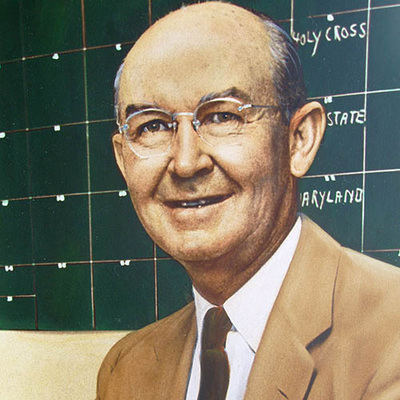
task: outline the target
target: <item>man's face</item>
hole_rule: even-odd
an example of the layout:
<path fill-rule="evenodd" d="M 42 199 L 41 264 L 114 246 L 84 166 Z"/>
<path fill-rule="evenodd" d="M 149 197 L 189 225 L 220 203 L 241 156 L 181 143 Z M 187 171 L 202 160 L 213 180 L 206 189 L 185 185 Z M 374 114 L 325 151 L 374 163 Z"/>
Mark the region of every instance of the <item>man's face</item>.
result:
<path fill-rule="evenodd" d="M 191 116 L 178 116 L 178 127 L 171 149 L 167 154 L 148 158 L 140 158 L 135 155 L 121 136 L 115 141 L 117 154 L 138 216 L 153 240 L 168 253 L 182 262 L 212 261 L 228 255 L 255 258 L 259 252 L 271 247 L 286 233 L 293 214 L 294 181 L 290 173 L 287 129 L 281 122 L 278 114 L 263 117 L 246 125 L 245 132 L 236 144 L 212 146 L 200 139 L 193 127 Z M 268 52 L 268 40 L 260 23 L 251 15 L 238 8 L 238 15 L 216 16 L 211 5 L 204 7 L 203 16 L 192 12 L 189 8 L 178 12 L 157 24 L 137 43 L 127 59 L 121 81 L 119 101 L 122 123 L 126 120 L 126 107 L 146 104 L 172 112 L 193 112 L 203 96 L 219 96 L 234 88 L 238 91 L 233 97 L 247 103 L 276 105 L 270 78 L 270 56 Z M 255 19 L 246 26 L 254 26 L 250 32 L 242 27 L 242 18 Z"/>

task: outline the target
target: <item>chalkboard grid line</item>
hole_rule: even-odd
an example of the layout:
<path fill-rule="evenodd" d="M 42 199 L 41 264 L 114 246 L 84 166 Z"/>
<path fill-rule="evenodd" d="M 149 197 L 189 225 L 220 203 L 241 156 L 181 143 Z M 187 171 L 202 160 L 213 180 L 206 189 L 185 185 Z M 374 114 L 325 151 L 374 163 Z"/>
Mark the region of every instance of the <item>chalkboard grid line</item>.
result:
<path fill-rule="evenodd" d="M 20 133 L 24 132 L 29 133 L 50 129 L 54 129 L 55 127 L 60 128 L 67 127 L 84 125 L 101 123 L 114 122 L 115 122 L 115 118 L 106 118 L 104 119 L 97 119 L 74 122 L 68 122 L 60 124 L 49 125 L 45 125 L 37 127 L 31 127 L 9 130 L 3 130 L 1 133 L 8 135 L 9 134 Z"/>
<path fill-rule="evenodd" d="M 170 257 L 166 257 L 153 255 L 153 257 L 133 258 L 123 259 L 125 260 L 116 259 L 112 259 L 92 260 L 93 265 L 108 267 L 108 266 L 117 265 L 124 268 L 134 267 L 139 263 L 143 262 L 156 261 L 163 261 L 174 260 Z M 4 269 L 11 266 L 14 268 L 41 267 L 53 266 L 55 267 L 59 266 L 60 263 L 64 263 L 68 266 L 78 266 L 85 265 L 89 264 L 89 260 L 75 260 L 71 261 L 51 261 L 47 262 L 27 263 L 15 263 L 11 265 L 0 265 L 0 269 Z M 124 262 L 129 262 L 129 265 L 121 264 L 122 260 Z"/>
<path fill-rule="evenodd" d="M 126 189 L 119 190 L 111 190 L 83 192 L 60 193 L 56 194 L 42 195 L 30 196 L 14 198 L 4 199 L 0 199 L 1 202 L 5 202 L 2 206 L 8 206 L 7 202 L 21 201 L 36 200 L 49 198 L 53 198 L 57 199 L 58 196 L 64 196 L 65 198 L 75 196 L 100 195 L 98 194 L 110 194 L 115 193 L 121 196 L 125 196 L 129 191 Z"/>
<path fill-rule="evenodd" d="M 365 95 L 378 94 L 396 92 L 400 92 L 400 88 L 392 88 L 390 89 L 389 89 L 367 90 L 365 90 L 367 91 L 336 94 L 332 94 L 321 96 L 317 96 L 309 97 L 308 100 L 323 100 L 327 98 L 338 98 Z"/>
<path fill-rule="evenodd" d="M 386 5 L 370 7 L 370 3 L 366 8 L 362 8 L 349 10 L 333 12 L 334 13 L 321 14 L 313 15 L 306 17 L 311 19 L 314 18 L 325 18 L 330 15 L 336 16 L 337 15 L 342 15 L 349 14 L 366 11 L 368 12 L 371 11 L 383 9 L 387 9 L 400 7 L 400 4 Z"/>
<path fill-rule="evenodd" d="M 100 45 L 86 47 L 86 46 L 81 47 L 77 48 L 59 51 L 55 53 L 50 53 L 36 54 L 27 56 L 23 56 L 19 58 L 9 59 L 0 60 L 0 65 L 5 65 L 10 64 L 48 57 L 52 57 L 56 54 L 60 56 L 74 53 L 101 49 L 112 48 L 118 46 L 132 46 L 136 41 L 126 41 L 124 42 L 116 43 Z"/>
<path fill-rule="evenodd" d="M 389 173 L 396 172 L 400 172 L 400 168 L 394 168 L 392 169 L 371 170 L 359 171 L 344 172 L 336 173 L 331 173 L 321 174 L 307 175 L 302 178 L 303 179 L 318 178 L 323 178 L 332 176 L 353 176 L 365 174 L 366 175 L 372 174 Z"/>
<path fill-rule="evenodd" d="M 367 129 L 364 124 L 363 131 L 363 169 L 362 180 L 363 194 L 361 208 L 362 215 L 361 216 L 361 252 L 364 252 L 365 228 L 365 197 L 366 175 L 366 157 L 367 135 Z M 371 0 L 368 0 L 367 19 L 367 30 L 365 47 L 366 51 L 365 61 L 365 65 L 364 98 L 364 110 L 367 110 L 368 98 L 368 85 L 369 63 L 369 43 L 371 27 L 370 21 L 371 13 Z"/>
<path fill-rule="evenodd" d="M 14 198 L 6 199 L 0 199 L 0 201 L 4 201 L 9 203 L 13 202 L 34 200 L 47 199 L 52 198 L 57 199 L 58 196 L 64 196 L 65 198 L 77 196 L 99 195 L 108 194 L 116 194 L 121 196 L 121 192 L 127 192 L 122 195 L 125 196 L 129 193 L 128 189 L 123 189 L 119 190 L 113 190 L 95 191 L 85 192 L 63 193 L 44 195 L 30 196 Z M 400 173 L 400 168 L 394 168 L 390 169 L 368 170 L 345 172 L 334 172 L 330 173 L 318 174 L 306 175 L 300 179 L 307 179 L 324 178 L 328 176 L 355 176 L 364 174 L 367 175 L 372 174 L 395 173 Z"/>
<path fill-rule="evenodd" d="M 88 189 L 87 197 L 88 199 L 88 235 L 90 274 L 90 290 L 91 306 L 92 328 L 96 330 L 96 316 L 95 309 L 94 286 L 93 250 L 92 237 L 93 239 L 92 228 L 92 220 L 91 187 L 90 151 L 89 130 L 89 124 L 86 124 L 85 128 L 86 150 L 87 181 Z M 81 0 L 81 15 L 82 27 L 83 59 L 84 96 L 85 121 L 89 121 L 88 100 L 88 81 L 87 60 L 86 43 L 87 45 L 86 31 L 85 8 L 84 0 Z"/>

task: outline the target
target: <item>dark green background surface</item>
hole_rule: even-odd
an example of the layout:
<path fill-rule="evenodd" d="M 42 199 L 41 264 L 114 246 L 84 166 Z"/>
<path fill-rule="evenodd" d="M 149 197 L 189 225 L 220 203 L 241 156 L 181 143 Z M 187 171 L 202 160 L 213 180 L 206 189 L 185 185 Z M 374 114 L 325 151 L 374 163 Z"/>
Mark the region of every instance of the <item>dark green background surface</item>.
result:
<path fill-rule="evenodd" d="M 182 1 L 152 0 L 151 16 L 147 0 L 23 0 L 0 0 L 0 146 L 0 329 L 88 330 L 93 329 L 136 329 L 168 315 L 191 300 L 191 284 L 182 267 L 154 245 L 141 226 L 132 208 L 125 184 L 114 162 L 110 137 L 115 125 L 113 119 L 113 80 L 118 67 L 134 42 L 151 22 L 181 6 Z M 328 114 L 329 125 L 316 161 L 305 178 L 300 181 L 300 204 L 303 211 L 321 225 L 344 245 L 399 266 L 400 216 L 398 197 L 400 190 L 400 111 L 400 1 L 376 0 L 357 0 L 324 1 L 310 0 L 237 0 L 232 2 L 270 14 L 298 41 L 310 98 L 323 102 Z M 313 33 L 321 36 L 317 48 L 313 41 Z"/>

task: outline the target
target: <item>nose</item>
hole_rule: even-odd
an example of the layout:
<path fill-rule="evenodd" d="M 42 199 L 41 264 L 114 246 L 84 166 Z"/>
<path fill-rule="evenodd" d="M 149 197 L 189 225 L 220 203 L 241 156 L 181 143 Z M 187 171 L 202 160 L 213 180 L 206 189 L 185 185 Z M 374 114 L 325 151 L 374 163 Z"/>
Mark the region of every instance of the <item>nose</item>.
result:
<path fill-rule="evenodd" d="M 200 138 L 194 129 L 191 118 L 181 117 L 179 123 L 177 124 L 176 131 L 171 150 L 171 159 L 168 167 L 168 171 L 173 174 L 182 178 L 190 178 L 200 174 L 205 174 L 212 171 L 214 164 L 211 156 L 208 152 L 210 146 Z"/>

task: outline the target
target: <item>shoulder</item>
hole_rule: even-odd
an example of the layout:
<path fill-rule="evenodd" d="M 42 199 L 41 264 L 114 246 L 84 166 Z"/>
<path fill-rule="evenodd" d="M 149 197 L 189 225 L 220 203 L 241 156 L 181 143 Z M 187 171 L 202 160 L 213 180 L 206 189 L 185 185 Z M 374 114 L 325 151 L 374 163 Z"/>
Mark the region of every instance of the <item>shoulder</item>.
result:
<path fill-rule="evenodd" d="M 171 315 L 163 319 L 149 325 L 137 331 L 131 332 L 115 344 L 108 353 L 102 364 L 106 364 L 112 367 L 129 353 L 131 353 L 137 347 L 143 348 L 141 347 L 157 342 L 162 338 L 164 339 L 175 333 L 173 332 L 182 332 L 182 330 L 186 325 L 189 330 L 189 326 L 194 315 L 194 306 L 193 302 Z"/>
<path fill-rule="evenodd" d="M 351 305 L 353 310 L 363 316 L 366 323 L 379 324 L 383 327 L 388 327 L 390 320 L 394 325 L 393 327 L 397 332 L 400 315 L 400 269 L 357 252 L 346 248 L 342 248 L 336 283 L 336 292 L 337 306 L 345 308 Z"/>
<path fill-rule="evenodd" d="M 400 276 L 400 268 L 394 266 L 377 260 L 361 253 L 342 246 L 320 227 L 307 217 L 302 215 L 304 236 L 301 244 L 308 249 L 303 253 L 308 253 L 309 259 L 317 255 L 321 259 L 321 253 L 335 260 L 336 265 L 338 269 L 338 284 L 341 279 L 346 282 L 368 287 L 376 291 L 388 289 L 388 286 L 393 287 L 399 284 Z"/>
<path fill-rule="evenodd" d="M 177 362 L 176 358 L 181 356 L 185 349 L 184 345 L 189 342 L 189 347 L 195 339 L 195 321 L 194 304 L 190 304 L 170 316 L 127 335 L 113 346 L 105 358 L 99 370 L 97 384 L 97 399 L 103 399 L 110 395 L 114 396 L 116 390 L 124 394 L 125 398 L 132 398 L 133 386 L 142 390 L 156 390 L 170 373 L 169 362 Z"/>
<path fill-rule="evenodd" d="M 397 332 L 400 315 L 400 268 L 377 260 L 356 251 L 343 247 L 317 225 L 307 218 L 302 218 L 306 233 L 306 243 L 310 241 L 319 244 L 314 246 L 314 253 L 324 253 L 329 260 L 333 260 L 336 270 L 333 309 L 342 320 L 346 321 L 353 326 L 355 321 L 366 324 L 376 324 L 380 323 L 384 326 L 393 325 Z"/>

